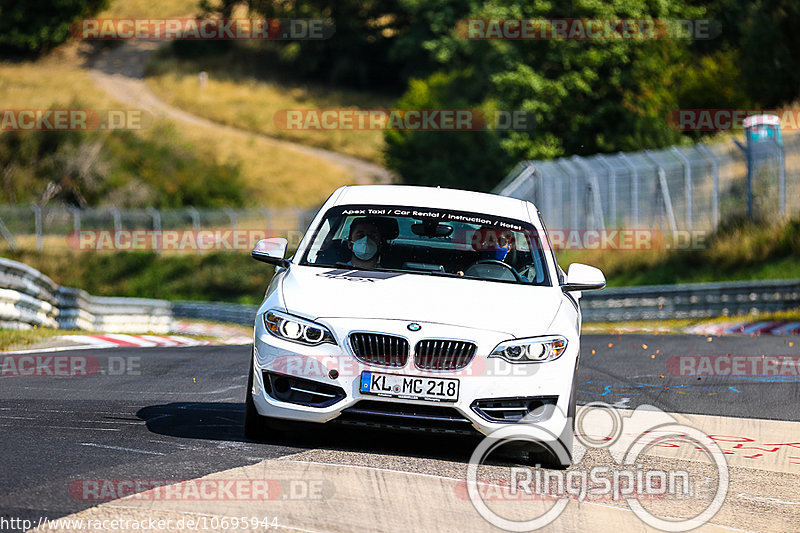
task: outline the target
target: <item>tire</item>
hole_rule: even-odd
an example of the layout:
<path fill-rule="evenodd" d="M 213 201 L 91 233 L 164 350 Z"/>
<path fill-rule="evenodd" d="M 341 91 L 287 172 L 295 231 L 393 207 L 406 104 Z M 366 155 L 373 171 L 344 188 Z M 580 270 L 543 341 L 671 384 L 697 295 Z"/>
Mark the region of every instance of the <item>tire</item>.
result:
<path fill-rule="evenodd" d="M 262 441 L 270 437 L 274 437 L 278 436 L 275 431 L 270 429 L 268 418 L 263 416 L 259 415 L 252 397 L 252 390 L 254 378 L 253 365 L 254 361 L 251 355 L 249 374 L 246 395 L 245 409 L 244 430 L 245 437 L 251 440 Z"/>

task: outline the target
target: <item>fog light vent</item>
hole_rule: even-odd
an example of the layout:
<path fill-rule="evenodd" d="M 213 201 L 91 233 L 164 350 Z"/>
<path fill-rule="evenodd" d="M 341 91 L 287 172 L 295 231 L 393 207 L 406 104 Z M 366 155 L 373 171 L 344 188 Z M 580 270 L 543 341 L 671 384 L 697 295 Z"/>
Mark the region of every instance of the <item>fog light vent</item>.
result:
<path fill-rule="evenodd" d="M 471 406 L 472 410 L 485 419 L 492 422 L 503 422 L 512 423 L 524 420 L 534 422 L 543 421 L 551 417 L 557 403 L 558 396 L 550 397 L 512 398 L 484 399 L 476 400 Z"/>

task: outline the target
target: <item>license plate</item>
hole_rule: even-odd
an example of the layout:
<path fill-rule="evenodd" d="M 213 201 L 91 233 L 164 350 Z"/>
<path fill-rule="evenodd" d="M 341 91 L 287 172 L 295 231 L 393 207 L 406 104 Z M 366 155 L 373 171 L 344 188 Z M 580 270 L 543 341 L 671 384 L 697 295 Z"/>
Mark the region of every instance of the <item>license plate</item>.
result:
<path fill-rule="evenodd" d="M 368 372 L 362 372 L 360 389 L 361 393 L 408 399 L 417 399 L 433 401 L 443 401 L 454 402 L 458 400 L 459 390 L 459 380 L 455 379 L 420 377 L 416 377 Z"/>

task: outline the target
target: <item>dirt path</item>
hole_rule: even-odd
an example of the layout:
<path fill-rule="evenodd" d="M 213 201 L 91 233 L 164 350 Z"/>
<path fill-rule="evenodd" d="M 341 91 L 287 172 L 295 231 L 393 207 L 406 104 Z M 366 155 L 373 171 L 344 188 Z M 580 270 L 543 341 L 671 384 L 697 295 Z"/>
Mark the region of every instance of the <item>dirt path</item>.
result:
<path fill-rule="evenodd" d="M 149 89 L 144 80 L 144 68 L 148 58 L 162 43 L 141 41 L 131 41 L 101 53 L 94 57 L 89 63 L 90 75 L 95 83 L 112 97 L 130 106 L 145 110 L 153 114 L 192 125 L 217 129 L 226 133 L 242 137 L 243 141 L 253 137 L 257 137 L 276 146 L 295 151 L 298 157 L 310 156 L 322 159 L 342 167 L 352 176 L 356 184 L 390 183 L 394 181 L 393 175 L 386 169 L 378 165 L 350 156 L 331 151 L 282 140 L 266 135 L 243 130 L 215 122 L 184 111 L 170 105 L 162 100 Z"/>

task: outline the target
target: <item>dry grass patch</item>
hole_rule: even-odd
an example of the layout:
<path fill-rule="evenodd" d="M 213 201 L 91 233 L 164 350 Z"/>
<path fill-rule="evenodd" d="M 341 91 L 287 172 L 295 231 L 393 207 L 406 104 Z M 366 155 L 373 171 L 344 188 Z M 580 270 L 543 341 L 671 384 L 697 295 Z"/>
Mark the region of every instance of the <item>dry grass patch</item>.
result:
<path fill-rule="evenodd" d="M 352 177 L 340 166 L 272 143 L 268 140 L 218 129 L 185 125 L 178 122 L 171 122 L 175 136 L 159 140 L 173 145 L 178 149 L 188 149 L 207 156 L 219 163 L 238 163 L 252 205 L 313 207 L 322 203 L 332 190 L 342 185 L 354 183 Z M 7 109 L 67 107 L 77 106 L 101 110 L 129 108 L 96 87 L 83 63 L 90 45 L 72 42 L 59 48 L 51 54 L 36 61 L 12 62 L 0 61 L 0 99 Z M 150 128 L 136 132 L 142 136 L 153 135 Z M 153 125 L 165 122 L 159 119 Z"/>
<path fill-rule="evenodd" d="M 379 163 L 383 162 L 383 132 L 376 130 L 285 130 L 277 127 L 274 118 L 277 112 L 290 109 L 303 110 L 332 108 L 353 110 L 388 108 L 392 101 L 390 97 L 302 84 L 286 83 L 276 79 L 256 79 L 248 69 L 236 64 L 235 52 L 198 61 L 177 60 L 173 57 L 162 55 L 149 64 L 147 84 L 160 97 L 174 106 L 217 122 L 279 138 L 334 151 Z M 202 70 L 208 72 L 208 81 L 205 87 L 200 88 L 198 75 Z"/>

